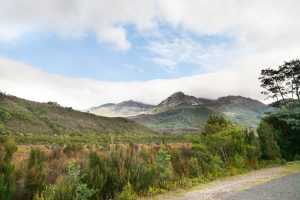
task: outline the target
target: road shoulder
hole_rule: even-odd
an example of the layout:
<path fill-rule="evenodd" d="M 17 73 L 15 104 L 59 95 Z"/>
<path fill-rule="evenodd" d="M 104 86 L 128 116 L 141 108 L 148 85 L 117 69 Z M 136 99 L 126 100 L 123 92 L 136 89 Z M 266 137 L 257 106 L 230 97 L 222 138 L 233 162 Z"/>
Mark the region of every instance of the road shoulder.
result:
<path fill-rule="evenodd" d="M 159 195 L 150 198 L 160 200 L 164 199 L 185 200 L 191 200 L 195 199 L 199 200 L 203 199 L 218 199 L 223 198 L 236 192 L 242 191 L 250 188 L 262 183 L 268 182 L 268 181 L 279 178 L 286 175 L 297 172 L 300 172 L 300 161 L 295 161 L 282 166 L 262 169 L 253 171 L 251 172 L 234 176 L 220 179 L 206 183 L 187 189 L 181 189 L 176 191 L 172 191 Z M 144 199 L 150 199 L 148 198 L 141 198 Z"/>

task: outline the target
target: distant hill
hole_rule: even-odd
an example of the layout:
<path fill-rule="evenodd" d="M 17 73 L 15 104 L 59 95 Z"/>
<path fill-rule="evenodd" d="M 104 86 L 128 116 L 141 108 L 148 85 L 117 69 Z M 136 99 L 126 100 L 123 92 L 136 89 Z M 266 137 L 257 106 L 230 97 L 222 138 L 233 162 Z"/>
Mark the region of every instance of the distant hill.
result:
<path fill-rule="evenodd" d="M 95 133 L 100 134 L 109 133 L 124 134 L 122 133 L 139 134 L 153 134 L 154 132 L 148 128 L 135 122 L 125 118 L 107 118 L 84 112 L 76 111 L 71 108 L 60 107 L 58 104 L 53 102 L 43 103 L 39 103 L 23 99 L 13 96 L 6 95 L 2 93 L 0 95 L 0 133 L 5 132 L 29 134 L 49 134 L 53 135 L 66 134 L 74 134 Z"/>
<path fill-rule="evenodd" d="M 181 133 L 188 132 L 190 133 L 195 132 L 199 132 L 207 120 L 209 116 L 214 115 L 222 115 L 222 113 L 202 106 L 195 106 L 183 105 L 159 113 L 151 114 L 145 114 L 136 116 L 129 118 L 139 123 L 158 131 L 164 132 L 164 131 L 176 133 Z"/>
<path fill-rule="evenodd" d="M 104 104 L 102 105 L 97 107 L 93 107 L 89 109 L 85 110 L 86 111 L 97 115 L 109 117 L 128 117 L 138 115 L 143 113 L 148 110 L 152 107 L 152 105 L 146 104 L 139 102 L 131 100 L 127 101 L 124 101 L 120 103 L 116 104 L 108 103 L 110 104 Z"/>
<path fill-rule="evenodd" d="M 268 106 L 256 100 L 240 96 L 233 96 L 221 97 L 216 100 L 214 100 L 203 98 L 198 98 L 187 95 L 181 92 L 176 92 L 156 106 L 153 107 L 146 112 L 146 114 L 133 117 L 130 118 L 139 123 L 159 131 L 187 132 L 200 131 L 207 119 L 211 115 L 223 115 L 236 122 L 242 125 L 255 128 L 259 122 L 264 113 L 269 110 Z"/>

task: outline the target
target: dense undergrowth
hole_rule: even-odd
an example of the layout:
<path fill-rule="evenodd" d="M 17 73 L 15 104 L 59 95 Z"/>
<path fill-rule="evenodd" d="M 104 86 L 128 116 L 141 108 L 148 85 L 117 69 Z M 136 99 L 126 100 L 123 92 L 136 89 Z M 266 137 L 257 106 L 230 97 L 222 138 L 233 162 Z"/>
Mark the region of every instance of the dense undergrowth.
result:
<path fill-rule="evenodd" d="M 29 146 L 18 146 L 18 152 L 14 140 L 10 137 L 1 145 L 0 164 L 0 191 L 1 199 L 65 200 L 72 199 L 134 199 L 139 196 L 150 196 L 180 187 L 187 187 L 220 177 L 232 175 L 259 168 L 269 164 L 279 164 L 283 162 L 278 148 L 270 147 L 262 148 L 260 143 L 265 142 L 276 146 L 276 142 L 272 143 L 273 138 L 266 135 L 264 130 L 257 138 L 252 130 L 245 129 L 221 117 L 210 117 L 201 135 L 188 136 L 184 138 L 193 145 L 183 144 L 179 147 L 165 144 L 141 145 L 132 142 L 128 144 L 116 144 L 104 146 L 93 144 L 83 144 L 70 141 L 63 145 Z"/>

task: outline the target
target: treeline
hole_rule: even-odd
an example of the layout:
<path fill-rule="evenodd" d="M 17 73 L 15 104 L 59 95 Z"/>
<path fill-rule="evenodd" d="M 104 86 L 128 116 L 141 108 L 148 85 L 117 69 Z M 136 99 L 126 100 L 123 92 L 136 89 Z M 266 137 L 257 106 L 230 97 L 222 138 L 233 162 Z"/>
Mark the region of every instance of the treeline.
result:
<path fill-rule="evenodd" d="M 25 159 L 26 164 L 14 165 L 13 155 L 17 148 L 13 140 L 9 139 L 1 145 L 0 184 L 0 191 L 1 199 L 27 199 L 42 200 L 77 199 L 85 200 L 92 199 L 134 199 L 138 196 L 150 196 L 180 187 L 189 186 L 220 177 L 232 175 L 259 168 L 268 164 L 277 164 L 282 163 L 280 152 L 276 142 L 268 141 L 274 139 L 263 133 L 259 132 L 258 138 L 253 130 L 243 128 L 220 116 L 211 116 L 207 123 L 202 134 L 195 136 L 189 136 L 185 138 L 192 142 L 192 146 L 184 145 L 179 148 L 174 148 L 163 144 L 151 148 L 135 144 L 111 146 L 107 149 L 92 147 L 88 149 L 79 144 L 69 144 L 63 147 L 54 147 L 47 149 L 32 148 L 27 159 Z M 265 148 L 265 144 L 270 144 L 271 146 Z"/>
<path fill-rule="evenodd" d="M 268 68 L 261 71 L 260 82 L 261 80 L 261 86 L 266 90 L 261 93 L 268 95 L 266 96 L 276 101 L 271 104 L 274 109 L 274 111 L 266 115 L 263 119 L 259 127 L 258 132 L 264 134 L 266 138 L 270 137 L 274 140 L 272 143 L 266 142 L 263 143 L 262 147 L 270 149 L 270 148 L 279 149 L 283 159 L 290 160 L 300 159 L 300 87 L 300 62 L 299 58 L 294 60 L 288 61 L 276 68 Z M 263 155 L 267 158 L 273 156 L 270 154 Z"/>

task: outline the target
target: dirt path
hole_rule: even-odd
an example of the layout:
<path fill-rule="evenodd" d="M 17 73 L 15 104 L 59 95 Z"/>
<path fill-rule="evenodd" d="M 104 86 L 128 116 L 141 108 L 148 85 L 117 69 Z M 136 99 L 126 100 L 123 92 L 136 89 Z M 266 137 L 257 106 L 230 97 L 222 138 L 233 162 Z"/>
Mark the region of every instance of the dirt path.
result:
<path fill-rule="evenodd" d="M 250 188 L 262 183 L 296 172 L 300 172 L 300 162 L 294 162 L 281 167 L 269 168 L 264 169 L 255 171 L 248 173 L 232 177 L 228 177 L 223 179 L 214 181 L 194 187 L 188 190 L 182 190 L 174 192 L 169 192 L 165 194 L 159 195 L 150 199 L 155 199 L 160 200 L 164 199 L 181 200 L 196 200 L 217 199 L 221 199 L 240 191 Z"/>

